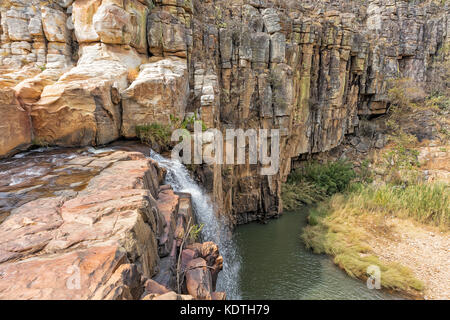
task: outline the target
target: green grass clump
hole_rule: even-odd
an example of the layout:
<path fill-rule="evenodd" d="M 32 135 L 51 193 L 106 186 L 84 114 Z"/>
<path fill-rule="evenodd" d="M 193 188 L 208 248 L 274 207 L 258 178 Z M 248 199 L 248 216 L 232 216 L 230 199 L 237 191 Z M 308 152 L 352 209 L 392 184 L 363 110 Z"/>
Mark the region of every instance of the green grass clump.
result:
<path fill-rule="evenodd" d="M 424 287 L 423 283 L 414 276 L 411 270 L 397 263 L 389 263 L 383 262 L 377 257 L 371 253 L 371 249 L 364 241 L 364 230 L 343 224 L 339 225 L 338 221 L 343 222 L 339 219 L 328 219 L 321 224 L 316 226 L 308 226 L 302 235 L 302 237 L 307 247 L 313 249 L 316 254 L 328 254 L 334 256 L 334 263 L 344 270 L 348 274 L 353 278 L 366 279 L 370 276 L 367 274 L 368 266 L 374 265 L 378 266 L 382 272 L 381 281 L 382 287 L 394 290 L 406 292 L 422 291 Z"/>
<path fill-rule="evenodd" d="M 333 256 L 334 262 L 337 265 L 352 277 L 365 280 L 369 277 L 368 273 L 368 267 L 372 265 L 378 266 L 382 272 L 381 281 L 382 287 L 416 295 L 425 288 L 423 283 L 415 277 L 411 270 L 395 262 L 384 262 L 374 255 L 367 241 L 367 231 L 358 224 L 359 214 L 365 214 L 360 211 L 348 210 L 347 201 L 346 196 L 340 194 L 335 196 L 315 209 L 310 217 L 310 225 L 305 228 L 303 233 L 302 238 L 308 248 L 312 249 L 316 254 L 328 254 Z"/>
<path fill-rule="evenodd" d="M 170 126 L 157 123 L 151 123 L 153 124 L 140 125 L 136 126 L 136 135 L 142 142 L 151 146 L 155 146 L 156 145 L 164 149 L 165 149 L 170 145 L 171 141 L 171 135 L 172 131 Z"/>
<path fill-rule="evenodd" d="M 345 194 L 337 194 L 313 209 L 309 217 L 309 225 L 304 230 L 302 238 L 308 248 L 312 248 L 315 253 L 325 253 L 333 256 L 335 263 L 353 277 L 363 279 L 367 278 L 367 267 L 371 265 L 377 265 L 382 271 L 381 285 L 386 288 L 407 292 L 423 291 L 423 283 L 414 276 L 411 270 L 397 263 L 384 262 L 374 255 L 367 241 L 369 236 L 365 226 L 370 225 L 373 231 L 374 226 L 381 228 L 388 228 L 383 223 L 385 217 L 411 218 L 421 223 L 436 226 L 445 231 L 450 230 L 450 189 L 448 184 L 437 183 L 433 184 L 419 184 L 403 187 L 390 184 L 379 186 L 358 184 L 355 188 Z"/>

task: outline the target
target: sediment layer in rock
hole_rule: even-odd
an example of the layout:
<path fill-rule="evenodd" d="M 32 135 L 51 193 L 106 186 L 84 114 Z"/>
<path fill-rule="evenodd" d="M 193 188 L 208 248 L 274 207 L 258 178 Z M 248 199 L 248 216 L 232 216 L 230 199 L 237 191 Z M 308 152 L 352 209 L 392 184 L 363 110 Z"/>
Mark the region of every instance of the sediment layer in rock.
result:
<path fill-rule="evenodd" d="M 70 170 L 82 165 L 86 171 L 96 167 L 99 171 L 92 171 L 93 176 L 82 189 L 62 191 L 59 196 L 42 197 L 15 208 L 0 226 L 0 299 L 139 299 L 144 294 L 161 294 L 160 290 L 155 293 L 145 282 L 153 277 L 158 278 L 164 271 L 176 269 L 181 244 L 177 241 L 181 235 L 187 232 L 188 222 L 194 218 L 189 194 L 176 195 L 169 186 L 162 186 L 164 171 L 153 161 L 136 152 L 110 151 L 97 156 L 78 157 L 65 164 L 64 168 Z M 203 257 L 209 261 L 220 261 L 217 245 L 214 250 L 210 250 Z M 205 268 L 205 272 L 211 278 L 222 269 L 216 263 L 212 276 L 210 270 Z M 173 265 L 161 264 L 161 258 L 171 255 Z M 176 290 L 176 283 L 167 283 L 167 291 Z M 46 171 L 47 178 L 58 173 L 58 169 Z M 209 295 L 193 298 L 211 298 L 213 287 L 211 282 Z M 183 273 L 179 281 L 184 281 Z M 174 279 L 175 274 L 169 276 Z"/>
<path fill-rule="evenodd" d="M 449 4 L 435 1 L 347 0 L 296 1 L 292 0 L 187 1 L 107 0 L 43 1 L 6 0 L 0 7 L 1 35 L 0 57 L 2 94 L 0 107 L 5 116 L 0 119 L 0 156 L 7 156 L 33 143 L 66 146 L 102 145 L 122 137 L 136 137 L 135 126 L 152 123 L 168 123 L 171 115 L 183 119 L 185 115 L 198 115 L 208 127 L 224 131 L 228 128 L 281 129 L 281 169 L 275 176 L 260 176 L 260 166 L 204 166 L 199 172 L 223 212 L 239 223 L 276 216 L 281 212 L 280 185 L 290 171 L 291 161 L 309 154 L 329 151 L 342 143 L 346 135 L 354 133 L 362 118 L 370 118 L 385 113 L 389 103 L 387 95 L 390 79 L 408 77 L 425 85 L 436 83 L 437 68 L 432 63 L 448 54 Z"/>

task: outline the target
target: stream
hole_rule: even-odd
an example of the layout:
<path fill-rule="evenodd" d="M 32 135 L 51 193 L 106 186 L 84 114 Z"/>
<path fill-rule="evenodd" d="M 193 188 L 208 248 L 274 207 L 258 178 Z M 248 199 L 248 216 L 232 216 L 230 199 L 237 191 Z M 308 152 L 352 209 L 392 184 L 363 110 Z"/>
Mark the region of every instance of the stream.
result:
<path fill-rule="evenodd" d="M 167 169 L 166 183 L 171 184 L 175 191 L 191 193 L 198 224 L 204 224 L 201 234 L 202 241 L 212 241 L 217 244 L 224 259 L 224 267 L 218 278 L 217 291 L 225 291 L 229 300 L 248 299 L 395 299 L 398 297 L 379 290 L 369 290 L 364 282 L 349 277 L 333 263 L 330 257 L 323 255 L 317 255 L 306 249 L 300 238 L 301 230 L 306 226 L 307 208 L 292 212 L 285 213 L 280 219 L 270 221 L 264 225 L 254 223 L 237 227 L 234 232 L 227 227 L 228 223 L 217 216 L 212 202 L 208 195 L 192 178 L 188 170 L 180 162 L 168 159 L 152 151 L 149 155 L 162 166 Z M 85 167 L 81 163 L 86 156 L 93 157 L 100 153 L 113 151 L 113 149 L 55 149 L 36 149 L 0 161 L 0 223 L 7 218 L 12 210 L 27 202 L 44 197 L 52 197 L 61 193 L 74 192 L 83 189 L 98 169 Z"/>

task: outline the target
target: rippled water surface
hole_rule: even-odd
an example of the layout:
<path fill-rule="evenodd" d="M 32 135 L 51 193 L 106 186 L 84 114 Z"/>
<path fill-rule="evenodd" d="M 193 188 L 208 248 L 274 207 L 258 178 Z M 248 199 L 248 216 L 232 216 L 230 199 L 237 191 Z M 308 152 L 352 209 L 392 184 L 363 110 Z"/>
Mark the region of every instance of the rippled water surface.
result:
<path fill-rule="evenodd" d="M 300 238 L 301 229 L 306 226 L 307 209 L 286 213 L 280 219 L 271 221 L 265 225 L 255 223 L 238 227 L 235 232 L 234 238 L 241 260 L 239 279 L 239 289 L 243 299 L 379 299 L 396 299 L 396 297 L 386 292 L 378 290 L 369 290 L 364 282 L 351 278 L 333 264 L 331 258 L 325 255 L 317 255 L 306 249 Z"/>

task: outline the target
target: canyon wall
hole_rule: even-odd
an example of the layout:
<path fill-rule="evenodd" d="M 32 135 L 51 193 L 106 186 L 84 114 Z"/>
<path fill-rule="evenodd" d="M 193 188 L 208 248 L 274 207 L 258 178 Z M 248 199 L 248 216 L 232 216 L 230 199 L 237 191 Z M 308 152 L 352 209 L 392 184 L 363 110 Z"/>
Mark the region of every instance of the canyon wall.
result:
<path fill-rule="evenodd" d="M 169 123 L 171 114 L 182 119 L 187 115 L 197 114 L 208 127 L 224 131 L 229 128 L 281 129 L 281 170 L 272 176 L 259 175 L 260 165 L 202 165 L 194 169 L 206 188 L 214 195 L 220 213 L 239 223 L 276 216 L 282 211 L 280 196 L 281 184 L 291 169 L 292 160 L 309 154 L 329 151 L 339 145 L 347 134 L 352 134 L 362 118 L 367 119 L 385 113 L 389 105 L 387 93 L 391 78 L 408 77 L 425 84 L 434 80 L 434 59 L 445 59 L 449 41 L 449 5 L 440 1 L 369 0 L 276 1 L 256 0 L 62 0 L 48 1 L 2 0 L 0 7 L 1 42 L 0 55 L 1 74 L 0 79 L 0 156 L 7 156 L 32 144 L 67 146 L 102 145 L 123 137 L 135 138 L 135 125 L 151 123 Z"/>
<path fill-rule="evenodd" d="M 3 196 L 0 202 L 0 299 L 96 299 L 119 300 L 142 299 L 151 300 L 224 299 L 224 293 L 215 292 L 215 283 L 224 263 L 217 245 L 211 242 L 195 243 L 196 239 L 189 237 L 189 229 L 195 222 L 190 194 L 175 193 L 169 185 L 163 185 L 165 170 L 139 152 L 116 151 L 112 150 L 94 153 L 88 150 L 73 150 L 42 153 L 33 151 L 15 159 L 12 166 L 2 164 L 2 171 L 5 175 L 0 186 Z M 32 172 L 19 177 L 27 169 Z M 11 201 L 11 208 L 4 205 Z M 14 183 L 7 182 L 9 177 Z M 18 168 L 19 174 L 13 174 Z"/>

